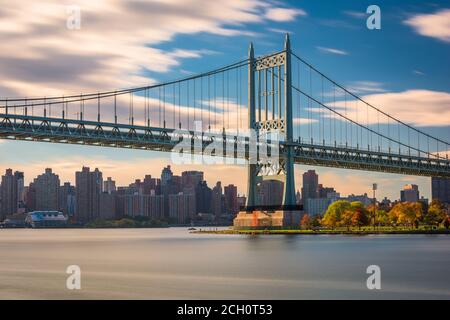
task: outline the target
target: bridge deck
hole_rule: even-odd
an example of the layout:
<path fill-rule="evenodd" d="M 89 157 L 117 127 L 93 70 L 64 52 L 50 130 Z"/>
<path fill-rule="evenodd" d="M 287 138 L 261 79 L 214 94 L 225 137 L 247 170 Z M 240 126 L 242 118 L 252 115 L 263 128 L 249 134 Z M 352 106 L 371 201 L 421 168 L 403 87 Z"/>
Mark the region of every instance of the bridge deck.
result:
<path fill-rule="evenodd" d="M 172 138 L 175 136 L 174 129 L 81 120 L 54 118 L 48 118 L 22 115 L 0 114 L 0 138 L 18 140 L 114 147 L 148 150 L 170 152 L 178 141 Z M 339 146 L 317 145 L 294 142 L 295 158 L 295 163 L 331 167 L 412 175 L 450 177 L 450 163 L 449 159 L 420 157 L 372 150 L 366 150 Z M 187 133 L 192 140 L 192 146 L 196 139 L 202 140 L 203 150 L 218 136 L 191 131 Z M 233 150 L 232 154 L 239 155 L 236 151 L 238 148 L 236 143 L 231 143 Z M 280 147 L 280 154 L 284 153 L 285 143 L 281 142 Z M 246 154 L 248 158 L 248 141 L 244 140 Z M 234 141 L 233 137 L 227 138 Z M 190 152 L 195 152 L 193 147 Z"/>

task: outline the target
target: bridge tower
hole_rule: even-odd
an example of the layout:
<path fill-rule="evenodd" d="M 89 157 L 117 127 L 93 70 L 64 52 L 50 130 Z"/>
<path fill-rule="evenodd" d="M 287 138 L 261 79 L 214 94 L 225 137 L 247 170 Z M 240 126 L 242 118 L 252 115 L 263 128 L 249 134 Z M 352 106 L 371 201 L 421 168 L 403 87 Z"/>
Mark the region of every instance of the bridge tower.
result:
<path fill-rule="evenodd" d="M 234 228 L 247 227 L 281 227 L 299 224 L 302 206 L 296 205 L 294 171 L 293 128 L 292 95 L 291 52 L 289 34 L 285 35 L 284 51 L 261 57 L 255 58 L 253 44 L 249 48 L 248 85 L 248 124 L 250 129 L 255 131 L 258 139 L 271 133 L 277 133 L 283 142 L 282 149 L 276 162 L 269 163 L 261 161 L 259 155 L 253 162 L 249 154 L 248 175 L 248 184 L 247 201 L 245 209 L 239 213 L 234 222 Z M 281 206 L 267 205 L 262 205 L 257 193 L 258 187 L 264 180 L 275 180 L 283 182 L 283 197 Z"/>

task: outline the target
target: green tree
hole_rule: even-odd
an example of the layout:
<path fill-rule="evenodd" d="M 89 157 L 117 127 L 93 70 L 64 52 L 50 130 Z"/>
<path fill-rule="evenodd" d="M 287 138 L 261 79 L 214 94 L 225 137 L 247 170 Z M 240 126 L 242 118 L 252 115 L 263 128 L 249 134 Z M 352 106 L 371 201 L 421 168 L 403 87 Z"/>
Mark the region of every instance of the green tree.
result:
<path fill-rule="evenodd" d="M 388 225 L 389 223 L 389 218 L 388 214 L 385 210 L 379 209 L 380 210 L 376 210 L 376 223 L 382 225 Z"/>
<path fill-rule="evenodd" d="M 430 205 L 427 212 L 424 217 L 424 223 L 428 225 L 438 226 L 443 222 L 444 222 L 447 217 L 447 215 L 444 207 L 442 203 L 438 200 L 433 200 Z"/>
<path fill-rule="evenodd" d="M 321 222 L 322 218 L 321 215 L 316 215 L 312 217 L 311 222 L 311 227 L 316 228 L 321 226 Z"/>
<path fill-rule="evenodd" d="M 322 225 L 329 227 L 333 229 L 338 226 L 341 225 L 341 218 L 345 211 L 350 210 L 351 206 L 350 202 L 343 200 L 338 200 L 340 201 L 333 202 L 328 208 L 322 220 Z"/>

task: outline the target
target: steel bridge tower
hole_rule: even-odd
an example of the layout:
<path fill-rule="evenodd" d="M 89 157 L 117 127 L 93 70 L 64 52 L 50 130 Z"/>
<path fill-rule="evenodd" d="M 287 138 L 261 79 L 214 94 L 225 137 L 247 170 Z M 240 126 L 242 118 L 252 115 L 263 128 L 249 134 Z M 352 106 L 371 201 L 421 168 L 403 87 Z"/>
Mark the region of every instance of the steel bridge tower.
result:
<path fill-rule="evenodd" d="M 280 147 L 285 149 L 280 155 L 277 163 L 262 163 L 259 157 L 253 161 L 249 156 L 248 173 L 248 184 L 247 201 L 245 211 L 240 212 L 234 222 L 234 227 L 258 227 L 298 225 L 300 217 L 301 206 L 296 205 L 294 171 L 293 123 L 292 102 L 292 88 L 291 51 L 289 35 L 286 34 L 283 51 L 271 55 L 255 58 L 253 44 L 249 48 L 248 83 L 248 128 L 255 131 L 258 139 L 263 135 L 276 132 L 284 142 Z M 257 186 L 265 180 L 277 180 L 283 182 L 283 197 L 281 206 L 262 205 L 258 199 Z"/>

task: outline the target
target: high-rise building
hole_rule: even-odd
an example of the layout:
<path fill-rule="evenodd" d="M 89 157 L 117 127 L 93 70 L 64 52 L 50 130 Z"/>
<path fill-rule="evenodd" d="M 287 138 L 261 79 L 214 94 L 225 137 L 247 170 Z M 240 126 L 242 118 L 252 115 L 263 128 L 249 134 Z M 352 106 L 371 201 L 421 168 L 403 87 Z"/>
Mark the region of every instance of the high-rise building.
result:
<path fill-rule="evenodd" d="M 185 224 L 190 222 L 195 215 L 195 194 L 189 193 L 185 193 L 181 192 L 177 194 L 173 194 L 169 195 L 169 216 L 172 222 L 175 222 L 181 224 Z"/>
<path fill-rule="evenodd" d="M 196 213 L 211 213 L 212 194 L 212 190 L 208 186 L 206 181 L 202 181 L 197 185 L 195 190 L 196 200 Z"/>
<path fill-rule="evenodd" d="M 145 196 L 141 194 L 137 193 L 132 193 L 134 194 L 127 194 L 125 197 L 125 203 L 124 212 L 125 216 L 131 217 L 146 216 L 145 201 Z"/>
<path fill-rule="evenodd" d="M 148 195 L 152 194 L 152 192 L 153 190 L 155 194 L 159 194 L 157 192 L 157 179 L 151 177 L 153 176 L 149 175 L 145 175 L 145 177 L 143 183 L 143 188 L 144 194 Z"/>
<path fill-rule="evenodd" d="M 190 187 L 194 187 L 195 188 L 198 184 L 204 180 L 204 173 L 200 171 L 184 171 L 181 176 L 182 182 L 182 188 Z"/>
<path fill-rule="evenodd" d="M 12 169 L 7 169 L 5 175 L 2 176 L 1 183 L 1 201 L 0 220 L 4 220 L 7 215 L 13 214 L 17 212 L 19 206 L 18 183 L 18 179 L 19 175 L 17 171 L 14 175 Z"/>
<path fill-rule="evenodd" d="M 332 194 L 336 193 L 336 190 L 332 187 L 324 187 L 321 183 L 320 185 L 319 183 L 317 192 L 318 198 L 327 198 L 328 194 Z"/>
<path fill-rule="evenodd" d="M 304 208 L 305 212 L 312 216 L 319 215 L 317 214 L 323 215 L 326 211 L 331 203 L 334 202 L 333 199 L 327 198 L 307 198 L 304 204 Z"/>
<path fill-rule="evenodd" d="M 413 184 L 408 184 L 404 186 L 403 190 L 401 190 L 400 194 L 400 198 L 401 202 L 415 202 L 419 201 L 419 190 L 417 185 Z"/>
<path fill-rule="evenodd" d="M 172 180 L 173 174 L 172 170 L 170 165 L 166 166 L 168 167 L 163 168 L 161 175 L 161 184 L 162 186 L 166 186 Z"/>
<path fill-rule="evenodd" d="M 433 200 L 436 199 L 443 203 L 445 203 L 450 205 L 450 178 L 434 177 L 433 176 L 431 180 L 432 198 Z"/>
<path fill-rule="evenodd" d="M 110 194 L 111 194 L 116 191 L 116 182 L 110 177 L 109 177 L 102 183 L 104 184 L 103 188 L 103 192 Z"/>
<path fill-rule="evenodd" d="M 60 187 L 59 192 L 59 210 L 65 215 L 71 217 L 75 215 L 76 203 L 76 193 L 75 186 L 72 186 L 69 182 L 65 182 L 63 186 Z"/>
<path fill-rule="evenodd" d="M 36 196 L 36 210 L 41 211 L 59 211 L 59 193 L 60 183 L 59 176 L 53 173 L 51 168 L 46 168 L 44 173 L 35 178 L 33 183 L 34 185 Z"/>
<path fill-rule="evenodd" d="M 301 195 L 300 191 L 297 190 L 296 194 L 295 198 L 296 196 L 296 204 L 301 204 Z"/>
<path fill-rule="evenodd" d="M 146 212 L 148 217 L 157 220 L 163 219 L 164 217 L 164 196 L 155 194 L 154 190 L 152 190 L 151 194 L 146 196 Z"/>
<path fill-rule="evenodd" d="M 318 176 L 315 171 L 316 170 L 309 170 L 303 174 L 303 185 L 301 193 L 303 198 L 303 203 L 305 203 L 305 199 L 313 198 L 317 198 L 318 196 Z"/>
<path fill-rule="evenodd" d="M 25 204 L 26 208 L 29 212 L 31 211 L 35 211 L 36 209 L 36 193 L 33 181 L 27 188 L 25 194 Z"/>
<path fill-rule="evenodd" d="M 282 204 L 283 197 L 284 183 L 280 181 L 276 180 L 266 180 L 261 182 L 261 183 L 258 187 L 258 193 L 259 201 L 260 205 L 267 206 L 278 206 Z"/>
<path fill-rule="evenodd" d="M 232 184 L 229 185 L 224 187 L 225 206 L 227 214 L 237 214 L 239 210 L 237 199 L 237 187 Z"/>
<path fill-rule="evenodd" d="M 18 206 L 19 210 L 25 208 L 25 202 L 24 195 L 25 197 L 24 190 L 24 173 L 22 172 L 17 171 L 13 173 L 17 184 L 17 196 Z"/>
<path fill-rule="evenodd" d="M 112 193 L 102 192 L 100 195 L 99 214 L 99 218 L 107 220 L 116 218 L 116 209 L 115 196 L 114 192 Z"/>
<path fill-rule="evenodd" d="M 88 167 L 83 167 L 81 172 L 76 172 L 76 191 L 77 197 L 76 220 L 80 222 L 85 223 L 100 218 L 100 196 L 102 192 L 103 181 L 101 172 L 96 168 L 92 173 Z"/>
<path fill-rule="evenodd" d="M 222 196 L 223 198 L 222 190 L 221 181 L 217 182 L 215 187 L 212 190 L 211 205 L 212 213 L 215 217 L 217 221 L 223 213 L 223 201 Z"/>
<path fill-rule="evenodd" d="M 246 203 L 246 196 L 244 195 L 238 195 L 237 200 L 239 210 L 240 209 L 244 207 L 245 207 Z"/>

